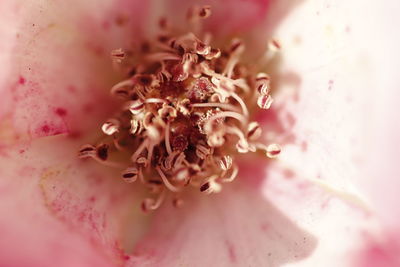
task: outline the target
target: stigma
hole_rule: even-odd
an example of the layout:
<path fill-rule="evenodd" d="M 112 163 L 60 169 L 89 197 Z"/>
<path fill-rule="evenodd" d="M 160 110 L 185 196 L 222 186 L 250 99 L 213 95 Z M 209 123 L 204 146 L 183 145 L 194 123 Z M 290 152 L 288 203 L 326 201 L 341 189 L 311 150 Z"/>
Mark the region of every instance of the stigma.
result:
<path fill-rule="evenodd" d="M 159 21 L 160 33 L 151 41 L 144 42 L 140 53 L 136 55 L 118 48 L 110 53 L 113 63 L 123 69 L 129 69 L 126 79 L 111 87 L 111 95 L 121 100 L 120 109 L 99 128 L 103 136 L 102 141 L 95 144 L 85 144 L 79 151 L 79 158 L 91 158 L 101 163 L 121 170 L 121 179 L 128 183 L 139 183 L 147 189 L 149 196 L 142 201 L 141 208 L 145 212 L 157 209 L 169 198 L 174 206 L 179 207 L 183 204 L 182 191 L 192 188 L 207 195 L 220 192 L 224 184 L 233 182 L 238 175 L 239 169 L 235 159 L 240 154 L 262 151 L 267 158 L 275 158 L 281 151 L 280 145 L 274 144 L 266 145 L 260 142 L 262 131 L 260 124 L 250 118 L 256 109 L 269 109 L 273 102 L 270 87 L 270 77 L 265 73 L 256 73 L 253 67 L 241 62 L 246 46 L 240 39 L 233 39 L 226 47 L 220 48 L 212 46 L 212 39 L 209 33 L 201 31 L 201 21 L 211 15 L 210 6 L 190 8 L 187 18 L 194 31 L 181 33 L 171 27 L 165 17 Z M 119 161 L 110 160 L 110 154 Z"/>

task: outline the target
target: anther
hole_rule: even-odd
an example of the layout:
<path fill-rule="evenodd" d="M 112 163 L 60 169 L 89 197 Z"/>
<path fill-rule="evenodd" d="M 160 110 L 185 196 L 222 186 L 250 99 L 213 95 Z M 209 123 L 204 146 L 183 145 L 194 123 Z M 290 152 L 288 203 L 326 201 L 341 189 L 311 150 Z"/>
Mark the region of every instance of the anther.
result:
<path fill-rule="evenodd" d="M 135 135 L 140 133 L 142 129 L 142 122 L 136 119 L 131 119 L 130 124 L 131 122 L 130 133 L 134 135 Z"/>
<path fill-rule="evenodd" d="M 139 114 L 143 111 L 144 107 L 144 102 L 140 99 L 136 99 L 138 100 L 135 100 L 128 102 L 127 107 L 130 112 L 134 115 L 138 115 Z"/>
<path fill-rule="evenodd" d="M 270 78 L 267 74 L 263 73 L 259 73 L 256 78 L 255 81 L 255 87 L 258 92 L 262 95 L 268 95 L 270 91 Z"/>
<path fill-rule="evenodd" d="M 281 49 L 281 45 L 280 42 L 275 39 L 272 39 L 269 44 L 269 49 L 273 51 L 277 51 Z"/>
<path fill-rule="evenodd" d="M 204 160 L 207 156 L 211 154 L 211 149 L 206 147 L 206 146 L 199 144 L 196 147 L 196 154 L 199 158 Z"/>
<path fill-rule="evenodd" d="M 211 177 L 206 181 L 206 182 L 201 185 L 200 190 L 202 192 L 206 194 L 217 193 L 219 193 L 220 192 L 222 188 L 220 184 L 215 181 L 216 177 L 217 178 L 219 177 L 215 175 Z"/>
<path fill-rule="evenodd" d="M 188 168 L 182 167 L 177 170 L 174 175 L 173 178 L 174 181 L 183 185 L 187 184 L 187 183 L 189 179 L 190 174 Z"/>
<path fill-rule="evenodd" d="M 190 103 L 191 103 L 189 99 L 185 98 L 185 99 L 178 101 L 177 106 L 177 110 L 185 116 L 188 116 L 190 113 Z"/>
<path fill-rule="evenodd" d="M 164 121 L 169 122 L 173 120 L 173 119 L 177 117 L 177 113 L 176 109 L 168 105 L 166 105 L 164 104 L 162 108 L 158 110 L 158 114 Z"/>
<path fill-rule="evenodd" d="M 224 134 L 221 132 L 216 132 L 208 135 L 207 144 L 211 147 L 221 147 L 225 142 Z"/>
<path fill-rule="evenodd" d="M 83 145 L 80 149 L 78 155 L 79 158 L 89 158 L 94 156 L 96 151 L 96 147 L 89 144 L 85 145 Z"/>
<path fill-rule="evenodd" d="M 237 176 L 239 170 L 237 166 L 234 166 L 231 174 L 229 177 L 221 179 L 221 182 L 228 183 L 233 181 Z"/>
<path fill-rule="evenodd" d="M 136 161 L 136 163 L 140 166 L 145 167 L 143 168 L 147 167 L 148 163 L 148 160 L 144 157 L 139 157 Z"/>
<path fill-rule="evenodd" d="M 230 169 L 232 165 L 233 162 L 232 157 L 231 157 L 228 155 L 225 156 L 224 156 L 219 160 L 219 164 L 221 168 L 221 169 L 225 171 Z"/>
<path fill-rule="evenodd" d="M 271 158 L 275 158 L 279 155 L 281 151 L 281 147 L 277 144 L 270 144 L 266 149 L 266 153 L 267 157 Z"/>
<path fill-rule="evenodd" d="M 262 131 L 258 123 L 253 121 L 254 122 L 249 123 L 248 127 L 247 128 L 247 133 L 246 135 L 249 140 L 253 141 L 258 139 L 261 135 Z"/>
<path fill-rule="evenodd" d="M 239 139 L 239 140 L 236 145 L 237 151 L 240 153 L 248 153 L 250 151 L 250 147 L 248 143 L 245 139 Z"/>
<path fill-rule="evenodd" d="M 120 123 L 118 120 L 114 119 L 110 119 L 102 125 L 102 130 L 104 134 L 108 135 L 112 135 L 117 132 L 119 131 Z"/>
<path fill-rule="evenodd" d="M 129 167 L 131 168 L 127 168 L 122 174 L 122 176 L 126 182 L 131 183 L 136 181 L 138 177 L 139 170 L 135 167 Z"/>
<path fill-rule="evenodd" d="M 121 48 L 120 49 L 116 49 L 111 52 L 111 56 L 114 62 L 119 63 L 121 63 L 124 58 L 125 58 L 126 54 Z"/>
<path fill-rule="evenodd" d="M 260 95 L 257 100 L 257 105 L 262 109 L 268 109 L 270 108 L 273 101 L 272 97 L 269 95 Z"/>
<path fill-rule="evenodd" d="M 211 49 L 207 55 L 205 55 L 205 58 L 208 60 L 210 60 L 218 58 L 221 56 L 221 51 L 219 49 L 211 48 Z"/>
<path fill-rule="evenodd" d="M 202 7 L 201 7 L 198 13 L 199 17 L 203 19 L 208 18 L 211 14 L 211 7 L 209 6 L 204 6 Z"/>
<path fill-rule="evenodd" d="M 231 44 L 229 52 L 232 54 L 237 55 L 244 53 L 245 47 L 243 43 L 240 39 L 234 39 Z"/>

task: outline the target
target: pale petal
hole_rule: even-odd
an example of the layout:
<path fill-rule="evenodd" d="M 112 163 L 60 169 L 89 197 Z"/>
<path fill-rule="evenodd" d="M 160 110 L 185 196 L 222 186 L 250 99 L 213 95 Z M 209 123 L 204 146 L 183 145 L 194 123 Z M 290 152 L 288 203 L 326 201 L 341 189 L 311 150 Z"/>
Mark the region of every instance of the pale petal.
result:
<path fill-rule="evenodd" d="M 44 1 L 2 1 L 1 6 L 2 14 L 0 31 L 2 42 L 1 57 L 2 71 L 0 79 L 1 101 L 0 117 L 6 126 L 13 129 L 12 139 L 46 136 L 69 132 L 77 133 L 98 123 L 97 120 L 113 109 L 113 103 L 108 97 L 108 90 L 116 80 L 116 73 L 113 69 L 109 55 L 110 51 L 127 45 L 140 34 L 139 30 L 147 13 L 147 3 L 142 1 L 109 0 L 103 1 Z"/>
<path fill-rule="evenodd" d="M 279 266 L 288 262 L 295 262 L 309 255 L 315 246 L 315 239 L 291 222 L 256 191 L 242 184 L 238 183 L 234 185 L 226 186 L 222 193 L 212 196 L 193 195 L 182 208 L 177 210 L 170 205 L 166 205 L 157 213 L 146 235 L 138 243 L 134 250 L 129 266 L 196 266 Z"/>
<path fill-rule="evenodd" d="M 381 255 L 390 255 L 387 259 L 393 257 L 399 246 L 387 235 L 398 236 L 399 214 L 394 211 L 399 199 L 398 168 L 395 163 L 398 152 L 399 121 L 394 114 L 397 110 L 398 89 L 397 74 L 399 58 L 396 52 L 400 40 L 395 28 L 399 2 L 371 3 L 356 1 L 307 1 L 292 13 L 276 33 L 276 38 L 282 43 L 282 50 L 271 66 L 271 70 L 275 70 L 275 82 L 273 87 L 280 88 L 274 94 L 278 117 L 282 123 L 281 140 L 284 145 L 280 160 L 271 171 L 270 178 L 265 185 L 266 194 L 293 219 L 316 236 L 319 244 L 314 254 L 308 260 L 292 266 L 367 266 L 358 262 L 359 257 L 367 258 L 374 249 L 383 251 Z M 365 247 L 365 253 L 360 253 Z"/>

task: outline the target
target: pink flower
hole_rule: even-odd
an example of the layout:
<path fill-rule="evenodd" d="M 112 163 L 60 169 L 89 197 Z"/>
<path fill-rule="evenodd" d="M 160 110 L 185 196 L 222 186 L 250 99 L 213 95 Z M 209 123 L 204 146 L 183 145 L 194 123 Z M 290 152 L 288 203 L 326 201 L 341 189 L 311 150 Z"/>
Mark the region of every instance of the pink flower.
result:
<path fill-rule="evenodd" d="M 260 118 L 264 123 L 263 128 L 280 134 L 276 137 L 284 148 L 279 160 L 251 162 L 253 158 L 243 159 L 238 181 L 224 187 L 223 193 L 207 196 L 187 195 L 187 205 L 178 210 L 167 204 L 150 215 L 144 215 L 138 207 L 143 195 L 139 188 L 122 183 L 111 169 L 92 162 L 82 162 L 75 155 L 81 144 L 93 141 L 96 131 L 117 105 L 109 96 L 109 88 L 121 79 L 110 64 L 109 52 L 116 48 L 130 46 L 134 40 L 148 38 L 150 24 L 161 13 L 174 14 L 177 21 L 187 6 L 178 0 L 162 1 L 157 5 L 150 1 L 106 0 L 102 1 L 2 1 L 0 5 L 0 61 L 2 68 L 0 72 L 0 266 L 296 266 L 399 266 L 399 216 L 396 211 L 399 190 L 398 169 L 395 165 L 400 129 L 396 114 L 396 82 L 392 76 L 396 75 L 398 60 L 394 57 L 399 41 L 395 26 L 398 4 L 394 1 L 379 5 L 358 0 L 343 2 L 240 0 L 211 1 L 215 12 L 207 27 L 222 39 L 236 34 L 247 37 L 254 51 L 259 51 L 272 37 L 279 41 L 283 49 L 267 67 L 277 88 L 273 110 Z"/>

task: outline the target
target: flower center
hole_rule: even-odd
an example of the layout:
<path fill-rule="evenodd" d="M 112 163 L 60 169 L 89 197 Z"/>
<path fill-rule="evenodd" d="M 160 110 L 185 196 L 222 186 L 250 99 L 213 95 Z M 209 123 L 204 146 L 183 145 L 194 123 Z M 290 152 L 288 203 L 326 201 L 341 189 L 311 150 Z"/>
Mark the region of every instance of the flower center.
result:
<path fill-rule="evenodd" d="M 95 145 L 84 145 L 79 152 L 80 158 L 92 158 L 104 164 L 124 169 L 121 175 L 126 182 L 131 183 L 137 181 L 148 189 L 150 197 L 143 200 L 142 207 L 143 211 L 155 210 L 162 204 L 168 194 L 172 194 L 173 205 L 178 206 L 183 204 L 179 194 L 188 187 L 194 187 L 207 194 L 221 192 L 222 184 L 232 182 L 238 174 L 238 167 L 234 160 L 235 154 L 262 151 L 270 158 L 276 157 L 281 150 L 278 144 L 265 145 L 259 142 L 262 131 L 258 123 L 250 119 L 252 107 L 256 105 L 262 109 L 269 109 L 272 103 L 270 92 L 270 77 L 264 73 L 254 73 L 252 68 L 241 62 L 241 56 L 245 50 L 244 42 L 235 38 L 226 49 L 211 47 L 211 34 L 200 32 L 201 20 L 211 15 L 210 7 L 192 7 L 188 13 L 188 19 L 197 35 L 192 32 L 179 35 L 174 33 L 165 18 L 160 20 L 161 33 L 153 41 L 143 44 L 141 54 L 133 56 L 121 49 L 114 50 L 111 54 L 114 61 L 121 68 L 130 67 L 128 78 L 112 87 L 111 94 L 123 100 L 120 111 L 103 124 L 101 129 L 106 137 L 103 141 Z M 119 159 L 129 154 L 129 161 L 125 163 L 110 160 L 110 154 Z"/>

